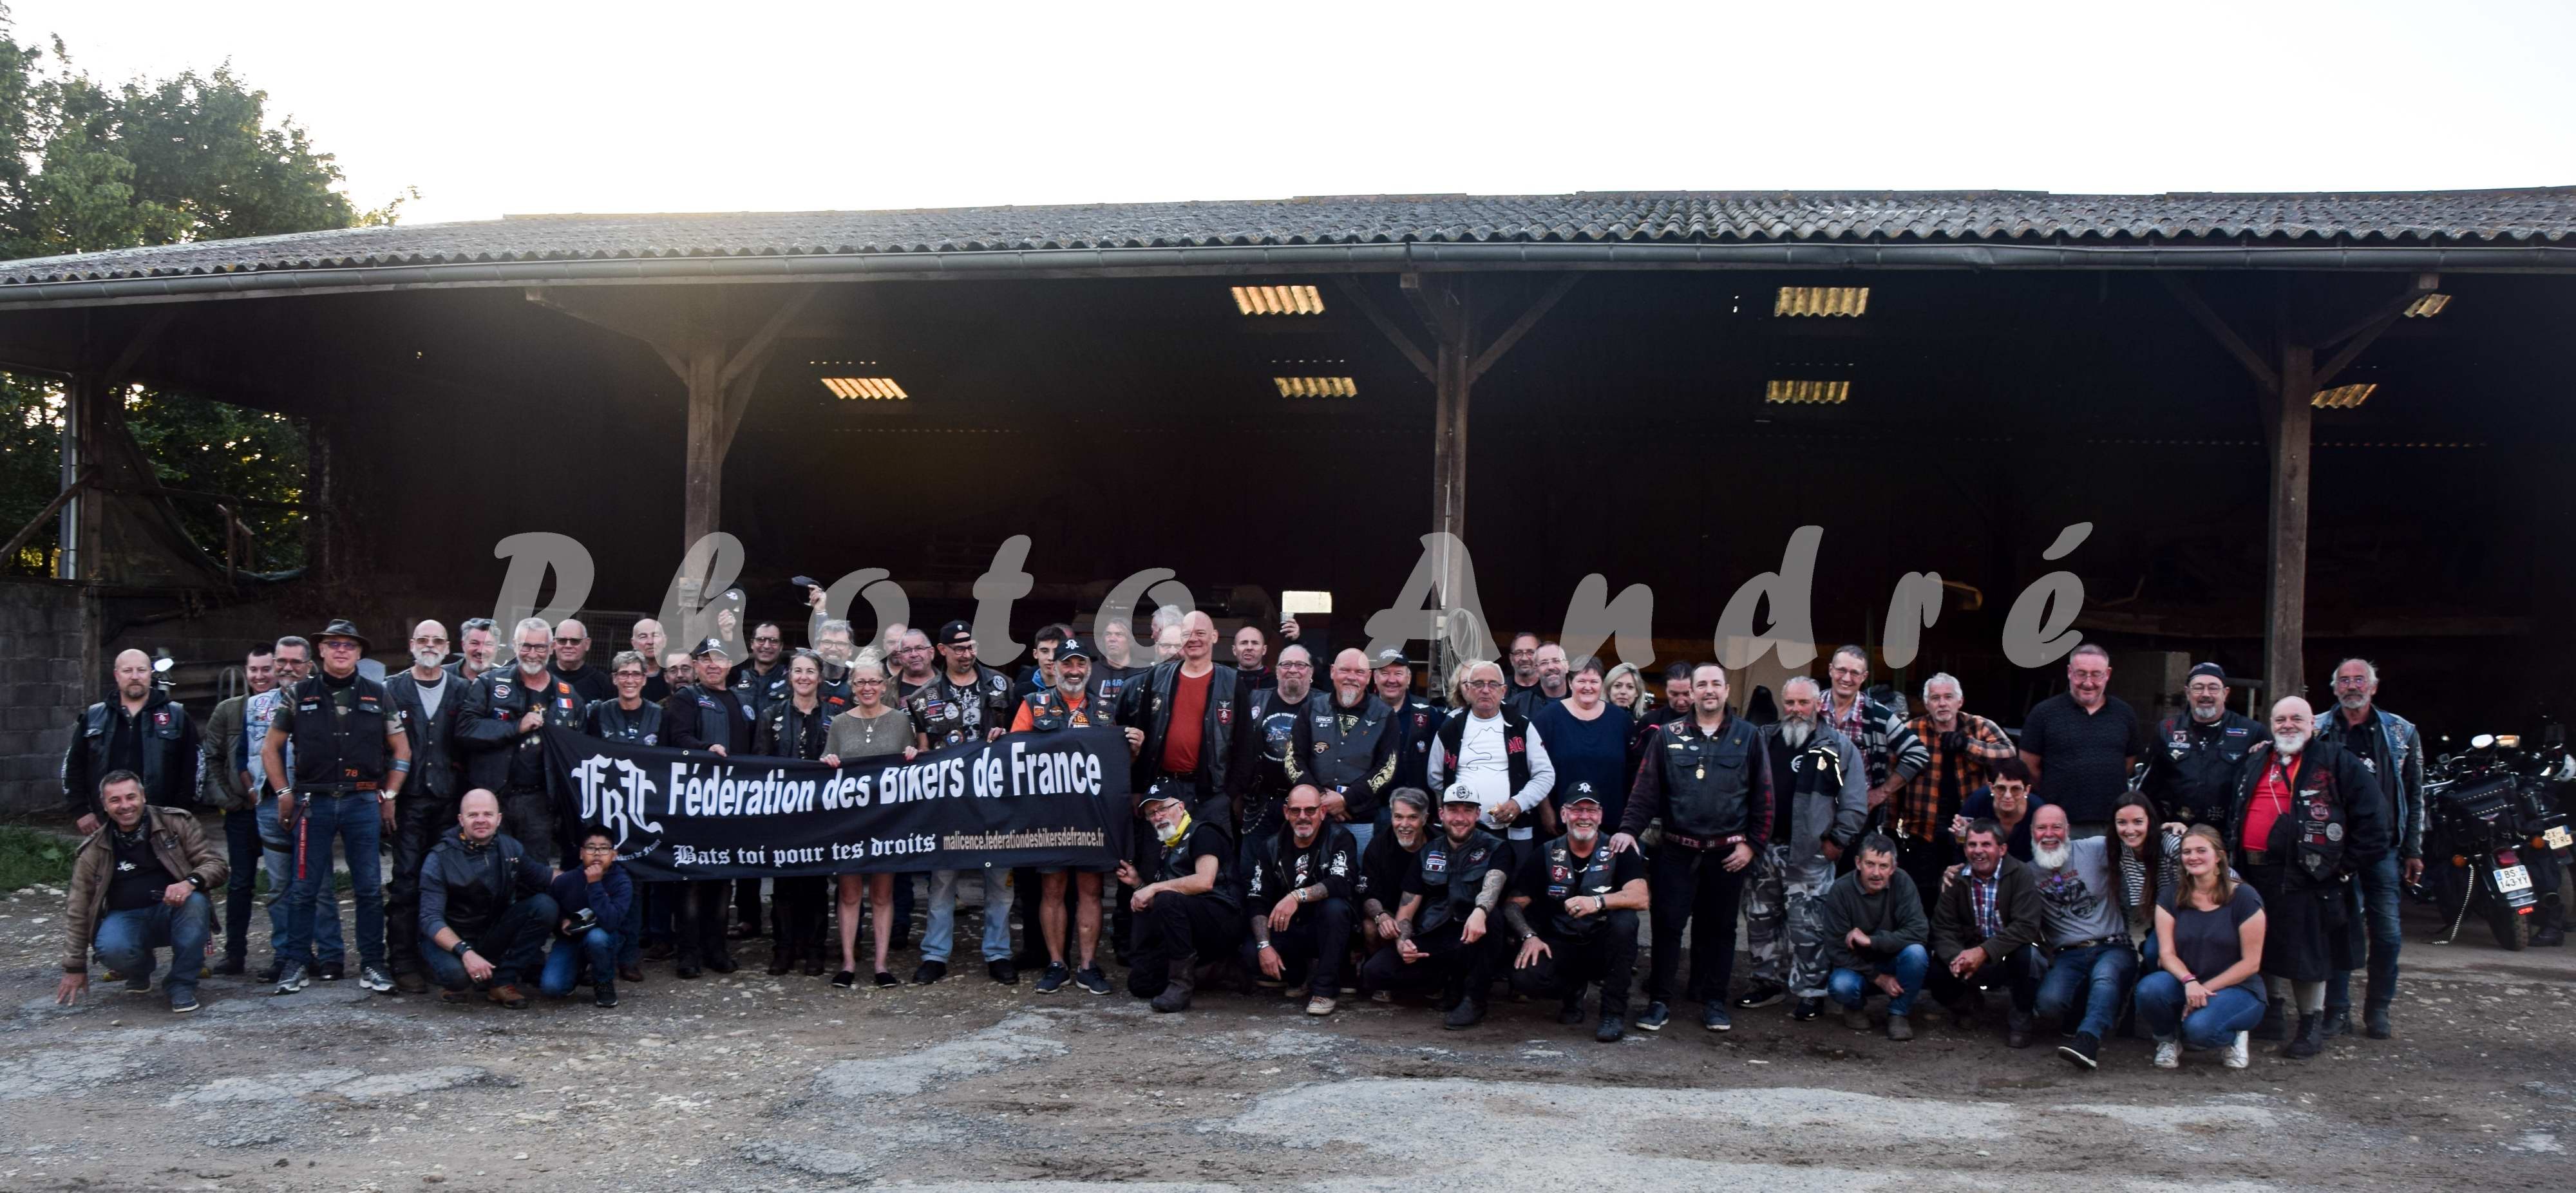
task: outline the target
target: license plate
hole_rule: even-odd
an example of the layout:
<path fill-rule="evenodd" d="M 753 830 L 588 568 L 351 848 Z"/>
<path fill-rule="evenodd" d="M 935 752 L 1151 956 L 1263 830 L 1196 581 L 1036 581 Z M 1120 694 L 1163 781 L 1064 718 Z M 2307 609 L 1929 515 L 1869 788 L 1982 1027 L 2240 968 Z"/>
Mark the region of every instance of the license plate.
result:
<path fill-rule="evenodd" d="M 2576 834 L 2572 834 L 2568 828 L 2560 826 L 2547 828 L 2543 834 L 2544 839 L 2552 849 L 2562 850 L 2576 846 Z"/>
<path fill-rule="evenodd" d="M 2533 884 L 2527 866 L 2517 865 L 2496 870 L 2496 879 L 2498 890 L 2506 893 L 2530 889 Z"/>

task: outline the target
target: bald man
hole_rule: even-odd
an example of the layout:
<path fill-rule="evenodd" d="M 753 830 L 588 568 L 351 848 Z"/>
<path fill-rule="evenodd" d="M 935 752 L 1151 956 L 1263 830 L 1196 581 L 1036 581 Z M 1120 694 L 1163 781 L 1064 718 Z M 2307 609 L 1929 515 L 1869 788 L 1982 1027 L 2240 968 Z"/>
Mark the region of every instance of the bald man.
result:
<path fill-rule="evenodd" d="M 1208 614 L 1192 611 L 1167 631 L 1178 637 L 1177 656 L 1159 662 L 1121 689 L 1117 721 L 1125 731 L 1133 757 L 1132 784 L 1138 796 L 1157 791 L 1181 799 L 1194 820 L 1234 830 L 1233 806 L 1227 796 L 1230 760 L 1247 723 L 1250 688 L 1239 683 L 1235 668 L 1214 662 L 1217 631 Z M 1155 834 L 1140 814 L 1131 828 L 1132 860 L 1139 871 L 1150 871 L 1160 858 Z M 1124 889 L 1114 908 L 1118 941 L 1127 944 L 1133 916 Z"/>
<path fill-rule="evenodd" d="M 99 799 L 97 780 L 118 770 L 131 771 L 141 777 L 147 805 L 193 810 L 199 783 L 200 751 L 197 731 L 186 710 L 154 685 L 151 657 L 135 648 L 117 654 L 112 669 L 112 697 L 87 707 L 65 752 L 61 773 L 63 799 L 84 835 L 97 832 L 105 810 Z"/>
<path fill-rule="evenodd" d="M 2346 913 L 2347 888 L 2358 871 L 2383 859 L 2391 847 L 2389 804 L 2377 778 L 2330 734 L 2317 734 L 2312 707 L 2299 697 L 2277 701 L 2271 710 L 2269 739 L 2250 748 L 2240 765 L 2224 827 L 2236 871 L 2261 895 L 2267 923 L 2261 970 L 2270 993 L 2265 1019 L 2253 1030 L 2254 1039 L 2287 1040 L 2280 1054 L 2292 1060 L 2313 1057 L 2323 1049 L 2326 982 L 2334 972 L 2356 968 L 2362 957 L 2361 925 Z M 2295 1032 L 2289 1027 L 2287 1003 L 2294 998 L 2298 1017 Z"/>
<path fill-rule="evenodd" d="M 1391 789 L 1404 737 L 1395 714 L 1371 691 L 1373 672 L 1363 651 L 1346 648 L 1334 657 L 1329 676 L 1329 693 L 1297 721 L 1286 765 L 1291 782 L 1313 784 L 1321 791 L 1326 819 L 1349 827 L 1360 853 L 1368 847 L 1384 794 Z"/>
<path fill-rule="evenodd" d="M 617 694 L 613 681 L 605 671 L 589 665 L 586 660 L 592 643 L 585 626 L 578 618 L 567 618 L 553 628 L 551 665 L 556 677 L 572 686 L 586 708 L 593 701 L 616 698 Z"/>

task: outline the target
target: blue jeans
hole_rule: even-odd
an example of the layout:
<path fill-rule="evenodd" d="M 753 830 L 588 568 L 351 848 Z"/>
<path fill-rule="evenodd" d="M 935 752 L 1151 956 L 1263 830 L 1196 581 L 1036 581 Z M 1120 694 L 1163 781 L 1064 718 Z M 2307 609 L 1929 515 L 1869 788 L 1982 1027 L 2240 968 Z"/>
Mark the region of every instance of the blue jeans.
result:
<path fill-rule="evenodd" d="M 539 981 L 540 992 L 549 997 L 559 998 L 568 995 L 577 982 L 582 963 L 586 961 L 595 982 L 613 982 L 622 934 L 594 926 L 577 941 L 556 936 L 543 966 Z"/>
<path fill-rule="evenodd" d="M 2351 910 L 2362 917 L 2368 933 L 2366 1003 L 2375 1004 L 2393 1001 L 2402 937 L 2399 919 L 2400 861 L 2394 849 L 2377 861 L 2361 866 L 2350 890 L 2358 907 Z M 2329 1018 L 2339 1018 L 2351 1011 L 2350 971 L 2330 972 L 2324 1006 Z"/>
<path fill-rule="evenodd" d="M 2138 1018 L 2157 1042 L 2169 1042 L 2178 1038 L 2186 1047 L 2197 1050 L 2222 1048 L 2231 1044 L 2236 1033 L 2253 1029 L 2266 1011 L 2266 999 L 2255 983 L 2242 983 L 2212 992 L 2203 1008 L 2187 1013 L 2183 983 L 2161 969 L 2138 982 L 2135 997 Z"/>
<path fill-rule="evenodd" d="M 2123 943 L 2060 950 L 2042 979 L 2036 1001 L 2037 1014 L 2064 1022 L 2081 996 L 2083 1013 L 2075 1030 L 2100 1038 L 2106 1036 L 2132 983 L 2138 963 L 2135 949 Z"/>
<path fill-rule="evenodd" d="M 269 915 L 272 952 L 283 958 L 290 937 L 289 920 L 293 864 L 292 844 L 278 818 L 277 801 L 273 794 L 263 799 L 256 810 L 257 826 L 262 842 L 262 867 L 269 877 Z M 317 914 L 312 941 L 323 959 L 339 961 L 346 955 L 335 895 L 327 915 Z"/>
<path fill-rule="evenodd" d="M 932 872 L 928 921 L 920 947 L 923 961 L 947 963 L 952 951 L 957 892 L 961 870 L 937 870 Z M 1006 871 L 988 868 L 981 872 L 985 890 L 985 911 L 981 953 L 986 961 L 1009 959 L 1012 949 L 1009 922 L 1010 902 L 1001 883 Z"/>
<path fill-rule="evenodd" d="M 295 871 L 289 887 L 288 941 L 279 951 L 284 960 L 309 966 L 316 962 L 313 937 L 318 912 L 325 904 L 332 910 L 328 918 L 336 930 L 337 902 L 331 881 L 330 844 L 335 838 L 341 845 L 351 873 L 361 963 L 382 969 L 386 966 L 383 897 L 380 860 L 381 814 L 377 801 L 365 792 L 342 795 L 319 795 L 300 802 L 293 832 Z"/>
<path fill-rule="evenodd" d="M 1364 855 L 1373 837 L 1375 826 L 1373 822 L 1352 821 L 1344 825 L 1351 833 L 1355 843 L 1354 860 Z"/>
<path fill-rule="evenodd" d="M 1895 975 L 1903 991 L 1889 1000 L 1888 1011 L 1891 1016 L 1907 1015 L 1916 996 L 1922 988 L 1930 963 L 1929 953 L 1922 944 L 1909 946 L 1881 966 L 1880 972 Z M 1870 992 L 1876 988 L 1869 978 L 1855 970 L 1837 967 L 1831 970 L 1827 985 L 1828 996 L 1840 1005 L 1853 1010 L 1863 1007 Z"/>
<path fill-rule="evenodd" d="M 155 968 L 154 949 L 165 947 L 171 949 L 171 970 L 163 985 L 174 1006 L 192 1000 L 212 930 L 212 904 L 202 893 L 193 893 L 176 909 L 162 902 L 145 908 L 105 913 L 98 926 L 92 943 L 100 963 L 127 976 L 128 981 L 148 980 Z"/>

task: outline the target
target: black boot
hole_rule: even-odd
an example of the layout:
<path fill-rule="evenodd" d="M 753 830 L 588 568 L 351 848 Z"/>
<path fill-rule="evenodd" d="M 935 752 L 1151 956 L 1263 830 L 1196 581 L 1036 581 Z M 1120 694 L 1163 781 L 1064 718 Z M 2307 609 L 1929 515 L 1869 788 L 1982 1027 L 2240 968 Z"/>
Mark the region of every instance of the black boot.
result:
<path fill-rule="evenodd" d="M 2287 1038 L 2287 1027 L 2284 999 L 2274 998 L 2269 1000 L 2265 1013 L 2251 1033 L 2253 1039 L 2267 1041 L 2280 1041 Z"/>
<path fill-rule="evenodd" d="M 2365 1004 L 2364 1025 L 2366 1037 L 2375 1040 L 2388 1040 L 2393 1035 L 2390 1017 L 2390 1003 L 2386 1001 L 2372 1001 Z"/>
<path fill-rule="evenodd" d="M 2279 1050 L 2279 1056 L 2290 1059 L 2305 1059 L 2318 1055 L 2324 1047 L 2324 1016 L 2320 1013 L 2303 1013 L 2300 1018 L 2296 1036 Z"/>
<path fill-rule="evenodd" d="M 1150 1000 L 1149 1005 L 1154 1011 L 1167 1013 L 1183 1011 L 1190 1007 L 1196 979 L 1196 960 L 1192 958 L 1170 960 L 1168 983 L 1163 991 Z"/>

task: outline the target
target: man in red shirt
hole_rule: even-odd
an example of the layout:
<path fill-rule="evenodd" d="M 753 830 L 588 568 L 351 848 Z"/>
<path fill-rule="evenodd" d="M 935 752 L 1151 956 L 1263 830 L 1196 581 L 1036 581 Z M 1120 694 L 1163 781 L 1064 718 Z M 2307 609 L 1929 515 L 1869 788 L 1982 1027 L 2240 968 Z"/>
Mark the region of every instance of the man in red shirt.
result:
<path fill-rule="evenodd" d="M 1121 690 L 1117 717 L 1137 758 L 1131 777 L 1140 801 L 1158 791 L 1182 800 L 1195 820 L 1232 830 L 1235 822 L 1226 787 L 1241 728 L 1247 720 L 1245 705 L 1251 686 L 1240 683 L 1236 669 L 1213 661 L 1218 632 L 1208 614 L 1193 611 L 1180 620 L 1181 654 L 1130 680 Z M 1154 834 L 1140 815 L 1132 833 L 1138 870 L 1148 869 L 1155 860 Z M 1121 942 L 1129 941 L 1133 917 L 1124 888 L 1114 908 L 1114 931 Z"/>

